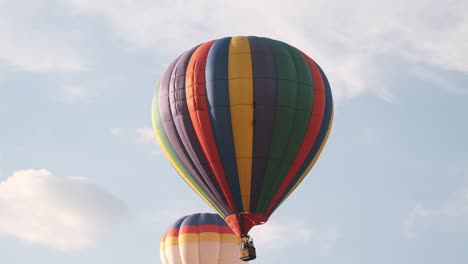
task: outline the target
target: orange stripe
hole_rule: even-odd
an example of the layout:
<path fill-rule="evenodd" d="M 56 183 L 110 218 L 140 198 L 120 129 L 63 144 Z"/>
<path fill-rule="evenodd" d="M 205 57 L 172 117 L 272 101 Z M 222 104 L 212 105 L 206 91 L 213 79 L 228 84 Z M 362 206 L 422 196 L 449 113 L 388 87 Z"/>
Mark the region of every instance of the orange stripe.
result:
<path fill-rule="evenodd" d="M 217 183 L 227 201 L 232 213 L 237 211 L 220 158 L 214 136 L 208 111 L 208 104 L 206 96 L 205 75 L 206 61 L 208 53 L 215 40 L 202 44 L 193 54 L 188 65 L 186 75 L 186 98 L 191 120 L 196 134 L 206 159 L 208 161 L 210 168 L 213 173 Z"/>

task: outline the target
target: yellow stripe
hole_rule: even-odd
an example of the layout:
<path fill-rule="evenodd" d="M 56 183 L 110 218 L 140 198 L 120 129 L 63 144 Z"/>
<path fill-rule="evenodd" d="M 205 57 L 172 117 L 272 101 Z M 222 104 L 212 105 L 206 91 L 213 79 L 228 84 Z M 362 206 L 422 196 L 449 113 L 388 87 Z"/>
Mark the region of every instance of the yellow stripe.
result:
<path fill-rule="evenodd" d="M 163 250 L 165 247 L 165 240 L 162 240 L 160 243 L 160 250 Z"/>
<path fill-rule="evenodd" d="M 221 242 L 224 243 L 228 243 L 241 244 L 241 240 L 237 235 L 233 234 L 221 234 Z"/>
<path fill-rule="evenodd" d="M 166 246 L 170 246 L 177 245 L 179 244 L 178 239 L 178 237 L 165 237 L 165 239 L 160 242 L 160 248 L 162 249 L 166 247 Z"/>
<path fill-rule="evenodd" d="M 232 234 L 221 234 L 213 232 L 203 232 L 205 233 L 201 233 L 197 234 L 193 233 L 179 235 L 179 241 L 178 239 L 179 244 L 193 242 L 226 242 L 237 243 L 238 239 L 236 235 Z"/>
<path fill-rule="evenodd" d="M 163 143 L 159 132 L 156 124 L 155 115 L 154 111 L 151 111 L 152 115 L 152 123 L 153 127 L 157 140 L 163 151 L 165 155 L 169 160 L 172 165 L 176 170 L 189 185 L 215 212 L 222 216 L 224 215 L 214 206 L 210 200 L 209 200 L 196 188 L 187 175 L 186 176 L 180 167 L 179 167 L 173 158 L 169 153 L 166 147 Z M 152 106 L 152 110 L 153 110 L 155 106 L 155 101 L 153 97 Z M 158 82 L 158 88 L 160 84 Z M 158 96 L 156 93 L 154 96 Z"/>
<path fill-rule="evenodd" d="M 252 156 L 253 134 L 253 83 L 251 54 L 249 42 L 247 37 L 233 37 L 230 42 L 228 62 L 229 95 L 233 137 L 241 194 L 244 212 L 249 212 L 251 183 L 252 171 Z"/>
<path fill-rule="evenodd" d="M 160 248 L 162 249 L 166 247 L 186 243 L 210 242 L 231 243 L 240 245 L 241 241 L 235 234 L 221 234 L 213 232 L 204 232 L 206 233 L 194 234 L 196 233 L 183 234 L 177 237 L 167 237 L 162 241 L 160 243 Z"/>
<path fill-rule="evenodd" d="M 279 204 L 277 207 L 278 208 L 289 196 L 297 187 L 305 177 L 311 169 L 313 165 L 314 165 L 321 153 L 328 139 L 329 134 L 331 130 L 332 125 L 334 116 L 334 110 L 332 107 L 332 110 L 330 122 L 327 132 L 321 146 L 320 147 L 317 153 L 300 178 L 295 184 L 293 187 Z"/>

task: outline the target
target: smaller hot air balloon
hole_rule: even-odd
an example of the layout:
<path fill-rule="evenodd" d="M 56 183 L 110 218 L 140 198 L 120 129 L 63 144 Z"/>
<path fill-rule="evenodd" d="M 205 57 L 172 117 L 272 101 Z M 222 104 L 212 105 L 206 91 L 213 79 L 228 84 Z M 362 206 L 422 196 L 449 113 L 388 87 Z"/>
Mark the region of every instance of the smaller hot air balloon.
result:
<path fill-rule="evenodd" d="M 239 258 L 239 249 L 241 241 L 226 223 L 218 214 L 203 213 L 199 213 L 185 216 L 176 221 L 167 231 L 163 236 L 160 245 L 160 256 L 163 264 L 233 264 L 244 263 Z"/>

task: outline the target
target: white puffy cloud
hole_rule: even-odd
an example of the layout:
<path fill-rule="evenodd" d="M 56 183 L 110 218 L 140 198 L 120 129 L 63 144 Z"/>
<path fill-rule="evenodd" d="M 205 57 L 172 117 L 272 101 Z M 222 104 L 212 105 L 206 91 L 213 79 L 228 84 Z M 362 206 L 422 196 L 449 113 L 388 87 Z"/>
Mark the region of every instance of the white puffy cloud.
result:
<path fill-rule="evenodd" d="M 401 60 L 415 64 L 431 65 L 446 70 L 468 74 L 468 52 L 464 45 L 468 42 L 468 2 L 461 0 L 449 1 L 442 5 L 421 0 L 411 1 L 396 0 L 391 2 L 364 0 L 348 2 L 318 0 L 314 1 L 296 0 L 291 2 L 262 0 L 258 1 L 237 0 L 219 2 L 207 0 L 192 1 L 184 0 L 164 0 L 158 1 L 144 0 L 137 3 L 124 0 L 111 1 L 70 0 L 66 1 L 76 12 L 99 17 L 104 21 L 121 37 L 137 48 L 149 48 L 159 52 L 163 52 L 172 57 L 198 43 L 214 38 L 230 35 L 257 35 L 281 39 L 301 49 L 318 61 L 328 75 L 334 88 L 335 99 L 340 100 L 371 91 L 389 102 L 394 99 L 389 87 L 382 79 L 390 73 L 410 70 L 389 66 L 388 62 L 382 59 L 386 56 L 397 57 Z"/>
<path fill-rule="evenodd" d="M 63 250 L 77 250 L 92 246 L 99 235 L 107 231 L 113 226 L 126 218 L 127 212 L 126 205 L 116 197 L 100 188 L 84 177 L 61 177 L 53 175 L 50 171 L 42 169 L 40 170 L 23 170 L 17 171 L 0 183 L 0 234 L 9 235 L 34 244 L 39 244 Z"/>
<path fill-rule="evenodd" d="M 250 232 L 251 238 L 253 236 L 255 244 L 268 250 L 275 250 L 292 246 L 303 244 L 311 245 L 316 251 L 316 253 L 327 253 L 333 250 L 336 243 L 340 238 L 341 236 L 336 227 L 318 228 L 314 228 L 301 221 L 284 221 L 280 222 L 272 221 L 266 222 L 266 224 L 254 227 Z"/>

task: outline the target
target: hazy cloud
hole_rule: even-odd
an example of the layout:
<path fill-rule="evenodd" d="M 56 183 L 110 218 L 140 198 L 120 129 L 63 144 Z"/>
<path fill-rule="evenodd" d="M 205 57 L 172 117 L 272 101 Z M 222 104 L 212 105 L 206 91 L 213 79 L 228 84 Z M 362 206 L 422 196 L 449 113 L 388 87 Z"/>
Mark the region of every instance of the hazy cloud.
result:
<path fill-rule="evenodd" d="M 50 71 L 76 72 L 88 69 L 82 61 L 79 37 L 87 39 L 86 32 L 63 27 L 50 26 L 56 24 L 44 19 L 45 10 L 61 10 L 48 16 L 60 21 L 68 17 L 92 16 L 112 31 L 106 32 L 119 37 L 127 43 L 130 49 L 145 49 L 168 58 L 172 58 L 198 43 L 228 35 L 259 35 L 283 40 L 304 51 L 317 61 L 328 75 L 333 88 L 335 102 L 365 93 L 372 93 L 389 102 L 396 100 L 388 83 L 389 74 L 404 74 L 410 70 L 396 66 L 387 58 L 396 58 L 407 65 L 426 65 L 447 71 L 457 72 L 462 75 L 468 75 L 468 52 L 464 45 L 468 42 L 468 2 L 460 0 L 450 1 L 442 5 L 428 3 L 422 0 L 409 2 L 401 0 L 391 2 L 363 0 L 346 3 L 321 0 L 297 0 L 291 5 L 278 0 L 266 1 L 227 0 L 220 3 L 208 0 L 191 1 L 183 0 L 163 0 L 159 1 L 143 0 L 137 3 L 124 0 L 109 1 L 67 0 L 63 2 L 53 1 L 31 1 L 24 5 L 17 1 L 0 1 L 0 61 L 15 66 L 22 70 L 37 72 Z M 450 78 L 439 75 L 434 84 L 445 87 L 447 91 L 466 94 L 466 87 L 462 87 Z M 421 66 L 412 77 L 425 79 L 428 75 L 426 68 Z M 73 29 L 73 23 L 66 24 Z M 67 14 L 63 18 L 59 14 Z"/>
<path fill-rule="evenodd" d="M 118 136 L 122 134 L 122 129 L 120 128 L 111 128 L 110 127 L 109 132 L 112 136 Z"/>
<path fill-rule="evenodd" d="M 463 230 L 468 231 L 468 188 L 463 189 L 463 190 L 453 194 L 446 202 L 438 206 L 425 206 L 418 203 L 408 214 L 403 225 L 403 234 L 406 239 L 415 239 L 419 233 L 430 232 L 436 230 L 444 232 L 450 232 L 454 231 L 457 233 L 463 232 Z M 457 230 L 452 230 L 454 228 Z"/>
<path fill-rule="evenodd" d="M 0 183 L 0 234 L 9 235 L 31 243 L 44 245 L 63 250 L 76 250 L 91 246 L 99 235 L 124 219 L 127 214 L 126 205 L 113 195 L 103 190 L 90 181 L 83 177 L 61 177 L 53 175 L 50 171 L 42 169 L 40 170 L 24 170 L 16 171 L 9 177 Z"/>
<path fill-rule="evenodd" d="M 452 93 L 462 95 L 468 95 L 468 73 L 465 78 L 461 80 L 457 80 L 449 79 L 442 74 L 431 71 L 420 69 L 414 69 L 414 75 L 420 78 L 425 80 L 425 81 Z"/>
<path fill-rule="evenodd" d="M 155 133 L 152 128 L 144 127 L 142 128 L 137 128 L 136 131 L 136 140 L 138 144 L 157 144 Z"/>
<path fill-rule="evenodd" d="M 255 226 L 249 233 L 254 240 L 255 245 L 260 248 L 271 251 L 285 248 L 297 245 L 310 245 L 315 249 L 315 253 L 320 254 L 327 254 L 333 250 L 341 235 L 337 228 L 331 226 L 324 228 L 313 227 L 300 220 L 294 221 L 277 221 L 273 220 L 263 225 Z M 169 226 L 183 216 L 203 212 L 207 212 L 214 213 L 210 207 L 203 203 L 199 203 L 191 201 L 174 201 L 167 207 L 160 210 L 158 214 L 150 214 L 142 216 L 139 221 L 152 230 L 161 226 Z"/>
<path fill-rule="evenodd" d="M 206 0 L 197 1 L 171 0 L 154 1 L 144 0 L 137 3 L 124 0 L 112 1 L 68 0 L 68 4 L 77 12 L 99 17 L 109 25 L 116 34 L 136 48 L 154 49 L 157 53 L 165 52 L 166 56 L 173 57 L 197 43 L 227 35 L 257 35 L 281 39 L 301 49 L 312 56 L 324 68 L 334 88 L 335 100 L 340 100 L 369 92 L 376 94 L 385 100 L 392 101 L 393 97 L 390 87 L 382 80 L 390 71 L 397 72 L 402 70 L 395 67 L 391 69 L 381 58 L 386 56 L 397 57 L 407 62 L 431 65 L 449 71 L 458 71 L 464 74 L 468 73 L 468 52 L 464 45 L 468 42 L 468 1 L 450 1 L 443 5 L 433 4 L 420 0 L 410 2 L 399 0 L 390 2 L 365 0 L 348 2 L 296 0 L 293 5 L 279 1 L 260 0 L 255 2 L 243 0 L 217 2 Z M 159 31 L 153 29 L 165 28 Z"/>
<path fill-rule="evenodd" d="M 407 217 L 404 222 L 404 237 L 408 239 L 411 239 L 416 237 L 416 232 L 415 227 L 418 221 L 420 221 L 422 217 L 423 218 L 428 217 L 434 214 L 435 213 L 431 210 L 433 209 L 426 208 L 423 206 L 419 204 L 418 204 L 408 213 Z"/>
<path fill-rule="evenodd" d="M 121 137 L 126 141 L 133 144 L 135 143 L 139 145 L 143 145 L 149 147 L 151 150 L 151 154 L 155 156 L 159 156 L 163 154 L 163 152 L 158 143 L 154 132 L 152 128 L 145 127 L 138 128 L 130 132 L 130 137 L 128 137 L 129 134 L 127 129 L 115 127 L 108 130 L 110 134 L 115 137 Z"/>
<path fill-rule="evenodd" d="M 63 103 L 71 104 L 82 103 L 90 103 L 99 95 L 97 91 L 87 87 L 76 85 L 72 86 L 67 86 L 63 87 L 60 91 L 61 93 L 61 98 Z"/>
<path fill-rule="evenodd" d="M 250 233 L 253 238 L 256 245 L 269 250 L 275 250 L 301 244 L 306 244 L 311 245 L 318 251 L 315 253 L 327 253 L 331 251 L 341 236 L 336 227 L 316 228 L 311 226 L 302 221 L 270 221 L 264 225 L 254 227 Z"/>
<path fill-rule="evenodd" d="M 50 10 L 53 9 L 53 2 L 49 1 L 28 1 L 26 4 L 21 1 L 0 1 L 0 64 L 5 64 L 10 65 L 19 70 L 31 72 L 81 72 L 87 69 L 77 50 L 69 29 L 68 30 L 47 24 L 44 13 L 51 16 Z"/>
<path fill-rule="evenodd" d="M 167 226 L 168 227 L 177 220 L 184 216 L 197 213 L 205 212 L 214 213 L 212 209 L 207 205 L 200 200 L 198 201 L 172 201 L 169 203 L 156 214 L 152 213 L 142 215 L 139 219 L 142 224 L 150 229 L 159 229 L 162 225 L 163 227 Z"/>

